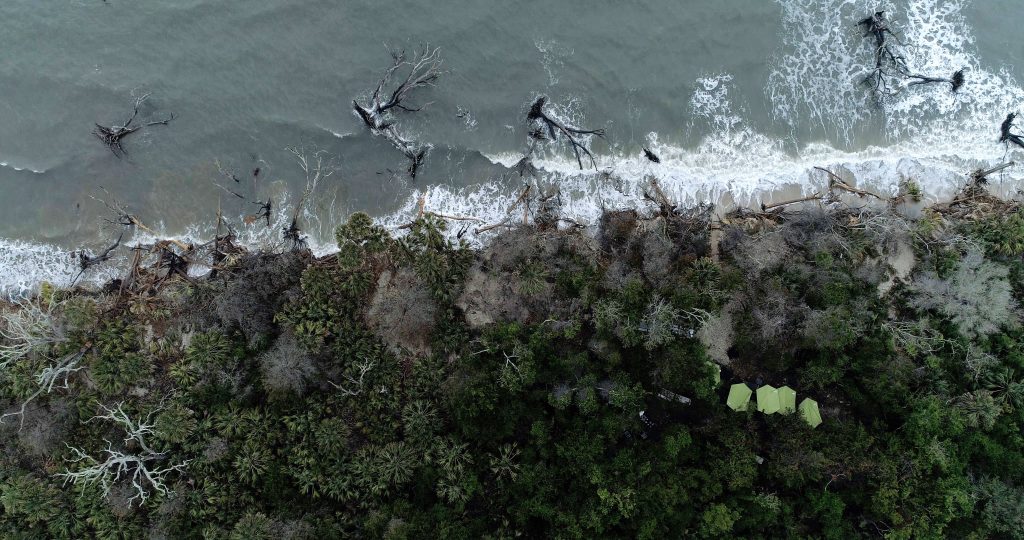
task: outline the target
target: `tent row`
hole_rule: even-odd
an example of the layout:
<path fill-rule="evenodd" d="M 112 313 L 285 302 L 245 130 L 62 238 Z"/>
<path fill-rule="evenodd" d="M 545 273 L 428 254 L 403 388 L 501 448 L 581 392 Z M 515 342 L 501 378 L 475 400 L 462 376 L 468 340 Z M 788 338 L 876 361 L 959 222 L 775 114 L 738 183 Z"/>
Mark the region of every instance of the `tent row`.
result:
<path fill-rule="evenodd" d="M 777 413 L 790 414 L 798 410 L 805 421 L 812 427 L 817 427 L 822 421 L 817 401 L 806 397 L 797 407 L 796 400 L 796 391 L 786 386 L 777 389 L 769 384 L 756 389 L 757 410 L 765 414 L 773 414 Z M 726 403 L 732 409 L 738 411 L 747 410 L 751 398 L 754 393 L 746 383 L 738 383 L 731 386 Z"/>

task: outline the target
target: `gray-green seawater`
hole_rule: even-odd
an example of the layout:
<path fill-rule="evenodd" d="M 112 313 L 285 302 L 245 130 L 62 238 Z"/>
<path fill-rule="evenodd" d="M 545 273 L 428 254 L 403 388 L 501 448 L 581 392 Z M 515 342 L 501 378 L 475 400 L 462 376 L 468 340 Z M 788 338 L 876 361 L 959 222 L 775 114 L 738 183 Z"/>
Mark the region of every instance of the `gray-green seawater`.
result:
<path fill-rule="evenodd" d="M 1024 4 L 1008 0 L 914 0 L 877 3 L 858 0 L 746 0 L 700 1 L 480 2 L 201 0 L 5 0 L 0 9 L 0 291 L 17 292 L 44 280 L 66 284 L 77 272 L 70 251 L 81 246 L 100 248 L 118 235 L 110 214 L 95 198 L 116 199 L 162 235 L 208 239 L 219 207 L 250 246 L 277 245 L 306 180 L 288 146 L 323 155 L 338 171 L 317 187 L 299 221 L 313 244 L 328 245 L 333 226 L 354 210 L 365 210 L 390 227 L 410 221 L 422 196 L 429 211 L 499 221 L 524 184 L 509 168 L 527 146 L 526 110 L 537 95 L 548 95 L 554 113 L 575 125 L 605 128 L 608 139 L 592 141 L 599 169 L 580 171 L 566 146 L 549 143 L 539 153 L 544 183 L 561 187 L 564 214 L 590 224 L 603 208 L 641 204 L 639 194 L 652 174 L 676 200 L 749 203 L 783 190 L 812 191 L 827 181 L 813 166 L 831 167 L 863 186 L 891 192 L 901 178 L 914 178 L 936 197 L 960 187 L 966 171 L 1020 155 L 996 143 L 999 121 L 1024 101 L 1017 62 L 1024 54 L 1019 25 Z M 371 135 L 351 112 L 351 100 L 366 98 L 390 60 L 386 46 L 412 50 L 424 42 L 441 48 L 447 71 L 436 86 L 413 95 L 413 103 L 431 103 L 422 112 L 399 117 L 400 132 L 433 147 L 415 182 L 405 174 L 406 159 L 382 138 Z M 887 10 L 904 43 L 909 63 L 917 72 L 942 75 L 967 67 L 967 85 L 956 96 L 940 85 L 908 88 L 878 104 L 860 81 L 873 60 L 871 44 L 856 27 L 856 21 L 881 6 Z M 126 158 L 117 159 L 90 133 L 94 123 L 117 124 L 130 114 L 133 96 L 151 93 L 139 116 L 143 121 L 178 115 L 168 126 L 153 126 L 125 138 Z M 271 197 L 278 208 L 272 227 L 242 224 L 242 217 L 258 210 L 252 202 Z M 660 154 L 660 166 L 641 158 L 642 145 Z M 117 271 L 109 266 L 85 276 L 97 282 Z M 1022 173 L 1011 169 L 999 180 L 1010 187 Z M 241 179 L 236 183 L 219 173 L 217 164 Z M 215 182 L 243 195 L 244 201 L 225 192 Z"/>

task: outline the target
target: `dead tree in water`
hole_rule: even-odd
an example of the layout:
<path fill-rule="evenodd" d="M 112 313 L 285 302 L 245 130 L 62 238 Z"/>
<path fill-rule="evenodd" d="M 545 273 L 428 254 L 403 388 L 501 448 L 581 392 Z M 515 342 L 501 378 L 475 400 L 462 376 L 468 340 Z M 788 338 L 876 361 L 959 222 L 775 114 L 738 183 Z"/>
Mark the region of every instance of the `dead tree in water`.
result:
<path fill-rule="evenodd" d="M 1016 127 L 1014 124 L 1017 113 L 1009 113 L 1002 123 L 1000 128 L 1001 134 L 999 141 L 1000 143 L 1014 144 L 1024 149 L 1024 138 L 1020 135 L 1012 131 Z"/>
<path fill-rule="evenodd" d="M 283 239 L 292 243 L 292 249 L 299 249 L 306 246 L 306 237 L 302 235 L 302 231 L 298 224 L 299 217 L 310 196 L 322 181 L 333 175 L 336 171 L 333 161 L 327 157 L 327 152 L 320 150 L 308 152 L 304 149 L 289 147 L 287 150 L 294 155 L 300 168 L 305 173 L 306 185 L 304 191 L 296 206 L 291 220 L 287 226 L 283 227 Z M 270 200 L 262 207 L 269 225 L 270 216 Z"/>
<path fill-rule="evenodd" d="M 941 83 L 945 83 L 950 84 L 952 93 L 956 93 L 961 89 L 965 82 L 964 69 L 960 69 L 952 74 L 950 78 L 928 76 L 916 74 L 907 74 L 906 77 L 912 81 L 908 83 L 908 86 Z"/>
<path fill-rule="evenodd" d="M 899 49 L 903 44 L 891 27 L 884 11 L 878 11 L 870 16 L 858 21 L 858 26 L 865 29 L 864 37 L 874 36 L 875 44 L 875 64 L 872 73 L 865 78 L 864 82 L 872 85 L 875 92 L 881 95 L 891 95 L 899 92 L 902 88 L 890 88 L 890 84 L 896 84 L 902 81 L 907 81 L 905 87 L 939 83 L 949 84 L 953 93 L 957 93 L 965 83 L 965 69 L 959 69 L 947 78 L 913 73 L 908 65 L 905 57 Z"/>
<path fill-rule="evenodd" d="M 115 156 L 120 158 L 127 154 L 122 144 L 122 140 L 129 135 L 144 127 L 156 125 L 166 125 L 176 117 L 172 114 L 164 120 L 154 121 L 144 124 L 132 125 L 138 115 L 141 104 L 148 98 L 150 94 L 146 94 L 137 98 L 135 101 L 132 115 L 122 125 L 113 125 L 109 127 L 96 123 L 93 134 L 102 141 L 104 145 L 108 147 Z"/>
<path fill-rule="evenodd" d="M 873 36 L 875 40 L 875 67 L 871 74 L 865 80 L 873 85 L 875 91 L 884 94 L 889 92 L 887 77 L 891 76 L 892 71 L 903 74 L 908 71 L 905 58 L 899 50 L 892 45 L 891 40 L 898 45 L 903 45 L 899 39 L 890 27 L 884 11 L 878 11 L 858 22 L 858 26 L 863 26 L 865 30 L 864 37 Z"/>
<path fill-rule="evenodd" d="M 122 231 L 114 244 L 105 249 L 102 253 L 95 255 L 89 253 L 84 248 L 74 253 L 79 261 L 79 272 L 72 281 L 72 285 L 90 268 L 98 264 L 106 261 L 112 258 L 114 251 L 119 247 L 124 235 L 124 231 Z"/>
<path fill-rule="evenodd" d="M 248 225 L 265 218 L 266 226 L 269 228 L 271 224 L 271 219 L 273 206 L 272 201 L 269 197 L 266 201 L 258 201 L 252 202 L 260 207 L 257 213 L 245 216 L 244 223 Z"/>
<path fill-rule="evenodd" d="M 403 103 L 415 89 L 433 87 L 441 76 L 443 61 L 440 56 L 440 49 L 424 46 L 409 59 L 404 51 L 391 51 L 392 63 L 378 83 L 366 106 L 353 99 L 353 109 L 356 114 L 372 132 L 383 136 L 411 161 L 407 171 L 414 180 L 425 159 L 429 147 L 403 137 L 398 132 L 395 126 L 395 111 L 418 112 L 430 103 L 414 107 Z M 389 92 L 384 89 L 401 70 L 408 70 L 405 79 Z"/>
<path fill-rule="evenodd" d="M 589 148 L 581 142 L 578 137 L 583 136 L 594 135 L 603 138 L 605 133 L 603 129 L 585 130 L 566 125 L 557 119 L 545 113 L 544 107 L 547 102 L 547 96 L 539 96 L 532 105 L 527 116 L 527 120 L 532 123 L 539 123 L 546 128 L 549 137 L 552 141 L 556 140 L 559 132 L 569 141 L 581 170 L 583 169 L 582 153 L 588 157 L 592 165 L 596 170 L 596 162 Z"/>

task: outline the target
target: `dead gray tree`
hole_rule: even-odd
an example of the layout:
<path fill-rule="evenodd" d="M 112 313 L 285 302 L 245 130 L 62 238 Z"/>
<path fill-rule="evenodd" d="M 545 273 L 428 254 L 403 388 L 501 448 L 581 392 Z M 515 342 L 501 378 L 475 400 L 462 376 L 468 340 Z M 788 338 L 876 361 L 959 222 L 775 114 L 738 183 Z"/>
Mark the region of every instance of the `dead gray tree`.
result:
<path fill-rule="evenodd" d="M 531 137 L 534 141 L 548 139 L 556 141 L 559 133 L 569 142 L 576 158 L 580 169 L 583 169 L 582 155 L 586 155 L 596 170 L 596 161 L 590 149 L 581 141 L 580 137 L 595 136 L 603 138 L 605 134 L 604 129 L 595 129 L 591 130 L 581 129 L 567 125 L 558 119 L 548 114 L 544 110 L 547 100 L 547 96 L 540 96 L 533 103 L 527 115 L 528 122 L 536 124 L 540 127 L 546 128 L 547 135 L 543 135 L 545 130 L 531 129 Z"/>
<path fill-rule="evenodd" d="M 912 72 L 901 49 L 903 43 L 892 29 L 884 11 L 878 11 L 870 16 L 858 21 L 858 26 L 865 29 L 864 37 L 875 37 L 875 66 L 871 73 L 863 80 L 867 84 L 871 84 L 878 95 L 891 95 L 911 86 L 941 83 L 949 84 L 952 92 L 957 93 L 966 82 L 964 69 L 957 70 L 949 77 L 925 75 Z"/>
<path fill-rule="evenodd" d="M 353 109 L 355 113 L 374 134 L 382 135 L 410 160 L 408 172 L 414 181 L 430 147 L 405 138 L 397 132 L 395 111 L 418 112 L 430 103 L 416 107 L 407 105 L 407 100 L 415 90 L 435 86 L 437 81 L 443 73 L 442 69 L 443 61 L 440 55 L 440 49 L 425 45 L 409 58 L 404 50 L 391 50 L 392 63 L 378 83 L 367 104 L 360 104 L 358 100 L 353 100 Z M 406 71 L 406 77 L 389 92 L 385 89 L 400 71 Z"/>
<path fill-rule="evenodd" d="M 66 390 L 70 389 L 69 382 L 69 377 L 86 367 L 80 364 L 82 359 L 93 346 L 87 345 L 77 352 L 66 355 L 52 364 L 45 367 L 36 374 L 35 379 L 38 388 L 24 400 L 17 411 L 3 414 L 0 418 L 1 424 L 9 417 L 16 416 L 20 418 L 19 431 L 24 427 L 25 414 L 28 407 L 33 401 L 42 395 L 52 393 L 54 389 L 61 389 Z"/>
<path fill-rule="evenodd" d="M 108 420 L 120 426 L 126 435 L 123 441 L 126 450 L 116 449 L 110 441 L 106 441 L 105 455 L 101 460 L 78 448 L 67 445 L 73 456 L 69 461 L 79 467 L 74 471 L 68 469 L 57 475 L 66 481 L 79 485 L 99 484 L 105 497 L 114 485 L 122 481 L 129 482 L 135 493 L 129 500 L 129 504 L 137 499 L 143 504 L 154 492 L 167 495 L 172 493 L 169 487 L 169 474 L 183 472 L 191 461 L 187 460 L 175 464 L 161 465 L 169 456 L 165 453 L 156 451 L 148 445 L 146 438 L 154 434 L 155 423 L 153 416 L 162 410 L 162 406 L 136 421 L 123 411 L 123 402 L 112 409 L 101 404 L 104 414 L 94 416 L 85 422 L 96 420 Z M 134 447 L 134 452 L 127 450 Z"/>
<path fill-rule="evenodd" d="M 132 115 L 124 122 L 120 125 L 104 126 L 96 122 L 93 134 L 106 146 L 107 146 L 116 157 L 120 158 L 128 154 L 122 144 L 124 138 L 142 128 L 157 125 L 167 125 L 176 117 L 173 113 L 167 118 L 163 120 L 154 121 L 143 124 L 132 125 L 139 113 L 139 109 L 142 103 L 151 95 L 147 93 L 135 99 Z"/>
<path fill-rule="evenodd" d="M 50 346 L 66 342 L 68 339 L 57 322 L 58 313 L 62 303 L 51 301 L 47 302 L 39 297 L 29 300 L 14 301 L 13 310 L 0 312 L 0 370 L 4 369 L 32 353 L 47 350 Z"/>

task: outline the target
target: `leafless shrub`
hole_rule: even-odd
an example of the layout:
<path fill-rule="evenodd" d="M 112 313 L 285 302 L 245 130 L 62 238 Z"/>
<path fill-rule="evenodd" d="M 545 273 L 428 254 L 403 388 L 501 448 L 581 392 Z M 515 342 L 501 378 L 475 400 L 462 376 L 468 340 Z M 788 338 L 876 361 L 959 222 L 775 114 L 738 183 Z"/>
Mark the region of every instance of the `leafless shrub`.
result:
<path fill-rule="evenodd" d="M 911 283 L 911 290 L 916 293 L 910 303 L 919 309 L 935 311 L 951 319 L 963 335 L 971 338 L 995 333 L 1003 326 L 1017 323 L 1016 307 L 1008 277 L 1009 271 L 1005 266 L 986 260 L 979 250 L 970 250 L 960 261 L 952 276 L 946 280 L 931 272 L 922 273 Z"/>
<path fill-rule="evenodd" d="M 891 335 L 896 346 L 910 356 L 914 357 L 931 354 L 944 348 L 955 346 L 956 342 L 946 338 L 937 330 L 931 327 L 926 317 L 915 321 L 891 321 L 882 324 L 882 329 Z"/>
<path fill-rule="evenodd" d="M 285 334 L 277 340 L 271 348 L 261 355 L 259 359 L 261 366 L 264 388 L 272 392 L 300 395 L 304 393 L 309 383 L 314 377 L 317 371 L 312 359 L 291 334 Z"/>
<path fill-rule="evenodd" d="M 60 302 L 46 301 L 39 296 L 33 299 L 15 301 L 13 310 L 3 312 L 0 316 L 0 352 L 0 370 L 27 356 L 34 351 L 39 351 L 67 340 L 62 325 L 58 324 L 57 314 L 61 306 Z"/>
<path fill-rule="evenodd" d="M 824 207 L 816 206 L 811 206 L 789 216 L 780 229 L 784 239 L 793 247 L 811 252 L 840 250 L 850 252 L 850 244 L 845 235 L 845 228 L 839 224 L 837 213 Z"/>
<path fill-rule="evenodd" d="M 734 262 L 746 272 L 752 276 L 758 276 L 777 268 L 784 262 L 791 259 L 793 251 L 779 231 L 769 231 L 755 235 L 745 236 L 729 250 L 732 254 Z"/>
<path fill-rule="evenodd" d="M 228 326 L 238 327 L 252 344 L 261 337 L 272 333 L 275 327 L 273 320 L 274 315 L 283 305 L 285 291 L 298 285 L 303 271 L 308 262 L 308 254 L 301 252 L 290 251 L 277 255 L 253 255 L 240 261 L 235 272 L 225 275 L 227 282 L 223 289 L 214 299 L 214 308 L 219 319 Z"/>
<path fill-rule="evenodd" d="M 732 346 L 734 338 L 732 324 L 731 305 L 727 305 L 719 315 L 709 318 L 706 323 L 701 326 L 697 336 L 705 348 L 709 357 L 716 362 L 723 365 L 728 365 L 731 361 L 728 355 L 728 350 Z"/>
<path fill-rule="evenodd" d="M 393 275 L 390 271 L 382 273 L 375 292 L 370 301 L 366 317 L 369 326 L 395 351 L 407 350 L 416 353 L 424 353 L 429 350 L 429 345 L 432 338 L 438 309 L 432 293 L 423 281 L 411 269 L 399 269 Z"/>

